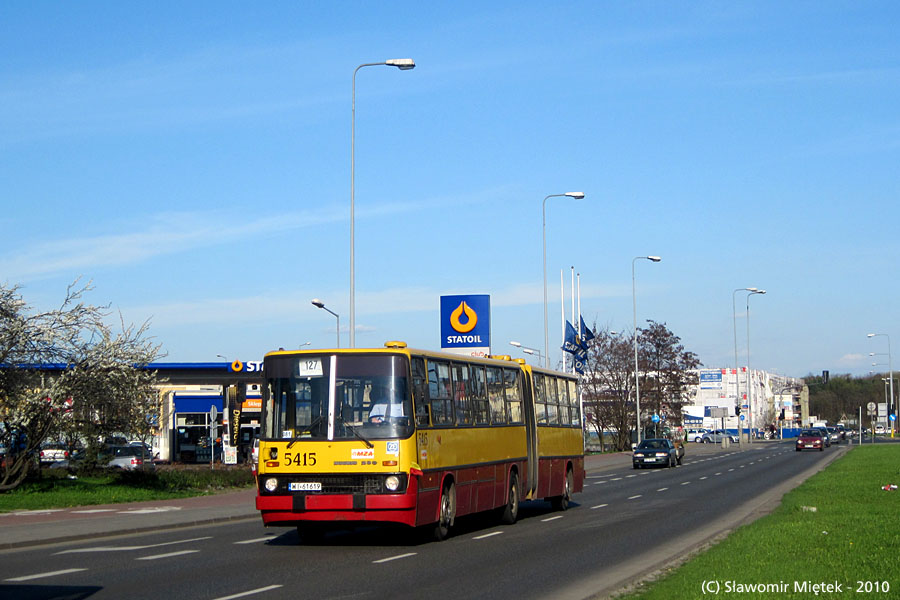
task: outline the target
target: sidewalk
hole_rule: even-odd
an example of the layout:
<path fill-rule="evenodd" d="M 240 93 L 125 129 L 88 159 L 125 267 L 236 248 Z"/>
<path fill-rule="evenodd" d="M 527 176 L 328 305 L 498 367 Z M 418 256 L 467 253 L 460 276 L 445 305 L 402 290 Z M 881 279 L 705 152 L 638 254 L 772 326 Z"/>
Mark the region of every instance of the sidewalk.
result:
<path fill-rule="evenodd" d="M 4 513 L 0 513 L 0 550 L 88 538 L 148 531 L 170 527 L 195 525 L 258 518 L 259 514 L 255 507 L 256 489 L 250 489 L 213 495 L 168 500 L 126 503 Z"/>
<path fill-rule="evenodd" d="M 258 518 L 259 514 L 255 507 L 255 488 L 241 491 L 179 499 L 74 507 L 67 508 L 0 513 L 0 550 L 121 534 L 136 533 L 172 527 L 185 526 Z M 631 466 L 631 452 L 585 455 L 585 468 L 589 471 L 600 469 Z"/>

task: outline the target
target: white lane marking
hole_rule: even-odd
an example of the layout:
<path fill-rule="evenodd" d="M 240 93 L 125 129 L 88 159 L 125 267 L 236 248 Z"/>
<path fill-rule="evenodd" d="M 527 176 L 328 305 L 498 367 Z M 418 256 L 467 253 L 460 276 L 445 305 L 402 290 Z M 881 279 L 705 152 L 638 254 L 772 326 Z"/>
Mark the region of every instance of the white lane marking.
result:
<path fill-rule="evenodd" d="M 279 588 L 284 586 L 278 584 L 268 586 L 231 595 L 214 599 L 215 600 L 230 600 L 264 592 Z"/>
<path fill-rule="evenodd" d="M 120 546 L 98 547 L 93 547 L 67 550 L 55 553 L 56 554 L 82 553 L 99 552 L 126 551 L 141 550 L 172 545 L 212 539 L 212 536 L 206 536 L 204 537 L 195 538 L 184 540 L 180 540 L 155 544 L 138 546 Z"/>
<path fill-rule="evenodd" d="M 153 555 L 145 557 L 140 557 L 135 560 L 155 560 L 194 553 L 199 553 L 199 550 L 184 550 L 157 555 Z"/>
<path fill-rule="evenodd" d="M 607 483 L 609 482 L 605 480 L 603 481 L 599 481 L 594 485 L 598 485 L 602 484 Z"/>
<path fill-rule="evenodd" d="M 73 569 L 68 569 L 56 571 L 40 573 L 27 576 L 6 579 L 3 581 L 18 582 L 66 574 L 88 570 L 85 568 L 71 568 Z"/>
<path fill-rule="evenodd" d="M 623 479 L 620 477 L 616 477 L 618 478 L 614 478 L 609 481 L 617 481 Z"/>
<path fill-rule="evenodd" d="M 74 514 L 90 514 L 108 512 L 113 512 L 118 509 L 87 509 L 85 510 L 76 510 L 70 511 Z"/>
<path fill-rule="evenodd" d="M 722 473 L 720 472 L 718 472 L 713 475 L 717 476 L 722 475 Z"/>
<path fill-rule="evenodd" d="M 269 537 L 262 537 L 264 538 L 259 538 L 253 539 L 234 542 L 234 544 L 247 544 L 263 542 L 268 541 L 273 538 Z"/>
<path fill-rule="evenodd" d="M 34 510 L 18 511 L 6 514 L 17 516 L 42 515 L 54 513 L 61 512 L 66 509 L 40 509 L 38 510 Z"/>
<path fill-rule="evenodd" d="M 626 478 L 632 478 L 637 476 L 634 474 L 626 476 Z"/>
<path fill-rule="evenodd" d="M 636 499 L 642 497 L 642 495 L 640 494 L 636 495 L 635 495 L 628 498 L 626 499 L 631 500 Z"/>
<path fill-rule="evenodd" d="M 702 476 L 704 477 L 700 477 L 700 480 L 705 480 L 709 477 L 706 476 Z"/>
<path fill-rule="evenodd" d="M 561 515 L 556 515 L 558 516 L 555 516 L 547 518 L 541 520 L 542 522 L 546 522 L 555 520 L 563 518 Z"/>
<path fill-rule="evenodd" d="M 686 482 L 682 482 L 681 485 L 687 485 L 691 483 L 690 481 L 684 481 Z"/>
<path fill-rule="evenodd" d="M 504 532 L 500 531 L 496 531 L 471 538 L 477 540 L 478 540 L 487 538 L 502 534 Z"/>
<path fill-rule="evenodd" d="M 602 504 L 590 507 L 591 510 L 608 506 L 608 505 L 609 504 L 605 503 L 603 504 Z"/>
<path fill-rule="evenodd" d="M 736 469 L 732 468 L 728 470 L 728 472 L 732 472 Z"/>
<path fill-rule="evenodd" d="M 127 510 L 125 511 L 119 511 L 119 514 L 135 515 L 148 514 L 152 514 L 164 512 L 169 512 L 181 510 L 181 507 L 173 506 L 163 506 L 161 507 L 149 507 L 142 509 Z"/>
<path fill-rule="evenodd" d="M 378 560 L 373 561 L 372 560 L 373 564 L 377 564 L 389 562 L 395 560 L 411 557 L 416 555 L 418 553 L 407 553 L 399 555 Z"/>
<path fill-rule="evenodd" d="M 668 487 L 664 487 L 656 490 L 657 492 L 661 492 L 665 491 L 669 489 Z"/>

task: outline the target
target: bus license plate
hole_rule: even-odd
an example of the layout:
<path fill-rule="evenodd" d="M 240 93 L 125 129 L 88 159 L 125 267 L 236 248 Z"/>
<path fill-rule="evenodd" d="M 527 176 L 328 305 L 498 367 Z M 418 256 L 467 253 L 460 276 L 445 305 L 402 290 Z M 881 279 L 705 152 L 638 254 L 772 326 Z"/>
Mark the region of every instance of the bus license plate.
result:
<path fill-rule="evenodd" d="M 293 482 L 289 484 L 289 491 L 321 491 L 322 487 L 321 482 Z"/>

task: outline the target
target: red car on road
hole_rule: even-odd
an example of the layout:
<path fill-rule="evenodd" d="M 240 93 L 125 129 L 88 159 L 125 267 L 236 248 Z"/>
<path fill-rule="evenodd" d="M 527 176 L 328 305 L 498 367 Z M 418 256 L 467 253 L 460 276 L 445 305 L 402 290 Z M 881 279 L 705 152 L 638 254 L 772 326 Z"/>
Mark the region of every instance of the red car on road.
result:
<path fill-rule="evenodd" d="M 806 429 L 801 431 L 796 443 L 796 451 L 800 452 L 805 449 L 811 449 L 823 451 L 826 444 L 824 437 L 824 435 L 821 429 Z"/>

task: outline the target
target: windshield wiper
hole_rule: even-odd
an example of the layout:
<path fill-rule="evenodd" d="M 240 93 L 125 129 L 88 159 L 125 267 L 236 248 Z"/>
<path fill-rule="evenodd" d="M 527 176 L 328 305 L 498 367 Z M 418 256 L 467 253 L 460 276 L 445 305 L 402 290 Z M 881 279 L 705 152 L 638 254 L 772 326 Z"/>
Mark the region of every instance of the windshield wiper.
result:
<path fill-rule="evenodd" d="M 314 419 L 306 428 L 302 430 L 302 433 L 307 433 L 311 434 L 313 429 L 321 423 L 324 418 L 322 414 Z M 294 437 L 288 445 L 286 449 L 289 449 L 298 441 L 303 438 L 302 434 L 299 436 Z"/>
<path fill-rule="evenodd" d="M 356 437 L 365 443 L 368 448 L 372 449 L 374 446 L 369 440 L 357 431 L 354 427 L 350 425 L 343 419 L 341 415 L 336 415 L 343 425 L 347 429 Z"/>

